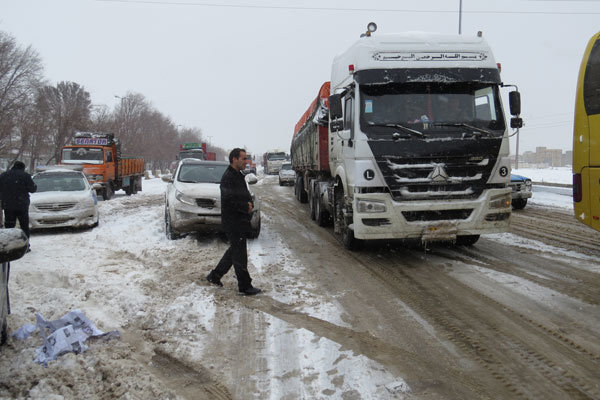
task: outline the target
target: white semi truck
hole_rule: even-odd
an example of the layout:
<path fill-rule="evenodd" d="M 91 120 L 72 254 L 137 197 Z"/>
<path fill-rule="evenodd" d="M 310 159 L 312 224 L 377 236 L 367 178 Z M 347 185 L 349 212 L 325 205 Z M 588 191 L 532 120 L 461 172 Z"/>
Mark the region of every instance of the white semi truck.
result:
<path fill-rule="evenodd" d="M 423 242 L 450 241 L 467 245 L 475 243 L 482 234 L 507 231 L 511 214 L 509 146 L 509 131 L 502 107 L 500 70 L 489 47 L 480 34 L 475 37 L 418 33 L 371 35 L 375 30 L 370 24 L 369 31 L 341 55 L 334 58 L 330 82 L 324 83 L 317 97 L 296 125 L 291 147 L 292 165 L 297 174 L 294 193 L 299 202 L 310 202 L 311 215 L 321 226 L 333 221 L 334 231 L 346 248 L 353 249 L 363 240 L 420 238 Z M 512 118 L 509 126 L 517 129 L 522 126 L 520 115 L 520 94 L 516 90 L 509 93 Z"/>

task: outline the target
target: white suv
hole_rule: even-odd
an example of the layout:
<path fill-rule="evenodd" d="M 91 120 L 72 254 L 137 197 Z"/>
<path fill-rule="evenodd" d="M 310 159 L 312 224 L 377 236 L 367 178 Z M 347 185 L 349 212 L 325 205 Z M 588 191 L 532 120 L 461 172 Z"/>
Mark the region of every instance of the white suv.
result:
<path fill-rule="evenodd" d="M 209 161 L 194 159 L 182 159 L 179 164 L 174 176 L 166 175 L 161 178 L 168 183 L 165 195 L 165 229 L 167 238 L 176 239 L 184 233 L 200 231 L 221 230 L 221 214 L 220 181 L 229 164 L 225 162 Z M 248 237 L 255 238 L 259 236 L 261 223 L 259 199 L 252 194 L 254 205 L 251 221 L 252 232 Z M 252 174 L 246 175 L 246 181 L 250 183 L 256 183 L 256 177 Z"/>

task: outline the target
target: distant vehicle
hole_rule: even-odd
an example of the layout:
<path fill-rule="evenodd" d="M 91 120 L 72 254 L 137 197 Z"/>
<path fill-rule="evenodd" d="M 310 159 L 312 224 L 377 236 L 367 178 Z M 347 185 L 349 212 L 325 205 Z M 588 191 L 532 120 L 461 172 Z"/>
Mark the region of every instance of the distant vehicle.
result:
<path fill-rule="evenodd" d="M 284 150 L 270 150 L 263 154 L 263 166 L 265 175 L 278 174 L 282 164 L 288 159 L 288 155 L 286 154 Z"/>
<path fill-rule="evenodd" d="M 59 164 L 74 165 L 81 165 L 90 183 L 100 183 L 102 187 L 99 191 L 104 200 L 109 200 L 117 190 L 123 189 L 128 196 L 142 190 L 142 178 L 144 174 L 145 164 L 142 158 L 121 156 L 121 142 L 112 134 L 106 133 L 76 132 L 71 145 L 64 146 L 61 151 L 61 158 Z"/>
<path fill-rule="evenodd" d="M 98 225 L 99 219 L 96 190 L 102 188 L 101 184 L 97 183 L 90 185 L 83 172 L 58 166 L 33 174 L 33 180 L 37 186 L 37 191 L 30 195 L 29 217 L 31 229 L 55 228 L 60 227 L 94 227 Z"/>
<path fill-rule="evenodd" d="M 595 229 L 600 231 L 600 110 L 600 32 L 598 32 L 590 40 L 584 53 L 580 68 L 576 93 L 573 139 L 573 196 L 575 217 L 583 223 Z"/>
<path fill-rule="evenodd" d="M 184 143 L 180 145 L 180 150 L 178 154 L 178 160 L 182 160 L 186 158 L 192 158 L 201 160 L 205 160 L 206 149 L 206 145 L 202 143 Z"/>
<path fill-rule="evenodd" d="M 512 188 L 511 196 L 513 209 L 518 210 L 523 209 L 527 203 L 527 199 L 532 197 L 532 182 L 529 178 L 519 175 L 511 174 L 510 178 L 511 178 L 509 186 Z"/>
<path fill-rule="evenodd" d="M 287 185 L 294 185 L 296 177 L 295 171 L 292 168 L 292 164 L 288 162 L 284 163 L 284 165 L 283 163 L 279 172 L 279 184 L 280 186 Z"/>
<path fill-rule="evenodd" d="M 256 174 L 257 172 L 256 164 L 254 161 L 253 156 L 249 153 L 247 153 L 246 163 L 243 171 L 241 171 L 245 174 L 250 174 L 248 173 Z"/>
<path fill-rule="evenodd" d="M 229 165 L 229 162 L 207 161 L 192 159 L 182 159 L 174 175 L 166 175 L 161 178 L 169 183 L 165 193 L 165 229 L 167 238 L 172 240 L 179 238 L 182 234 L 199 231 L 221 230 L 221 210 L 220 183 L 222 176 Z M 251 219 L 252 230 L 250 238 L 255 238 L 259 236 L 261 223 L 260 214 L 260 200 L 252 194 L 255 206 Z M 252 173 L 246 176 L 247 183 L 256 183 L 256 178 Z"/>
<path fill-rule="evenodd" d="M 7 316 L 10 312 L 10 307 L 8 289 L 8 282 L 10 270 L 10 262 L 20 258 L 26 253 L 28 246 L 28 240 L 26 234 L 20 229 L 14 227 L 9 229 L 0 229 L 0 345 L 4 344 L 8 337 L 8 329 Z"/>

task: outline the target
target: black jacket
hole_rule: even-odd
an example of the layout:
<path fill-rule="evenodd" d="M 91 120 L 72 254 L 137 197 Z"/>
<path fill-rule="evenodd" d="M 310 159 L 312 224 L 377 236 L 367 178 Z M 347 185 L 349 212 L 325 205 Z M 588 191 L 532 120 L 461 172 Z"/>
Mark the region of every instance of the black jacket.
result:
<path fill-rule="evenodd" d="M 250 223 L 251 214 L 248 211 L 248 202 L 252 202 L 252 198 L 248 188 L 243 174 L 229 166 L 223 175 L 220 183 L 221 199 L 221 211 L 222 227 L 225 232 L 250 232 L 251 228 Z"/>
<path fill-rule="evenodd" d="M 30 202 L 29 197 L 29 193 L 36 192 L 37 188 L 30 175 L 21 169 L 13 168 L 0 175 L 0 196 L 2 200 L 2 208 L 6 210 L 28 210 Z"/>

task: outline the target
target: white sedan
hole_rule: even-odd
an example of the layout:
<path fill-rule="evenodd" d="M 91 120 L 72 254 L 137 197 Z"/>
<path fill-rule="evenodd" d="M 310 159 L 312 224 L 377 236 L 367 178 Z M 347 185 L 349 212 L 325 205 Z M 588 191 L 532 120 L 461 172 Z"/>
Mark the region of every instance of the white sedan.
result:
<path fill-rule="evenodd" d="M 67 168 L 56 167 L 34 174 L 33 178 L 38 190 L 30 196 L 29 216 L 31 229 L 66 227 L 96 227 L 99 222 L 98 203 L 94 186 L 90 185 L 83 172 Z"/>
<path fill-rule="evenodd" d="M 179 163 L 174 176 L 168 175 L 162 176 L 163 180 L 169 183 L 165 195 L 165 229 L 167 238 L 175 239 L 186 233 L 200 231 L 221 230 L 221 214 L 220 181 L 229 164 L 225 162 L 209 161 L 194 159 L 183 159 Z M 259 199 L 252 194 L 254 204 L 254 208 L 251 218 L 251 229 L 250 238 L 255 238 L 259 236 L 261 223 L 260 216 L 260 206 Z M 250 174 L 246 176 L 246 182 L 251 184 L 257 182 L 256 175 Z"/>

